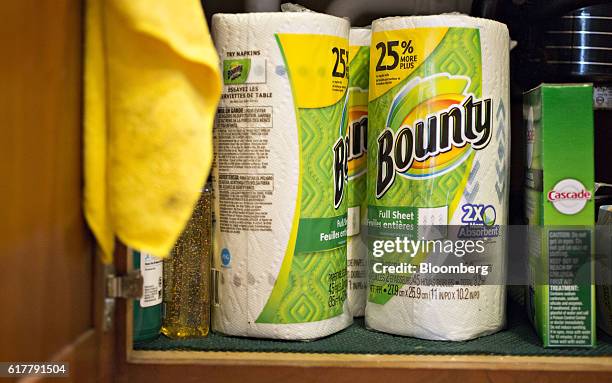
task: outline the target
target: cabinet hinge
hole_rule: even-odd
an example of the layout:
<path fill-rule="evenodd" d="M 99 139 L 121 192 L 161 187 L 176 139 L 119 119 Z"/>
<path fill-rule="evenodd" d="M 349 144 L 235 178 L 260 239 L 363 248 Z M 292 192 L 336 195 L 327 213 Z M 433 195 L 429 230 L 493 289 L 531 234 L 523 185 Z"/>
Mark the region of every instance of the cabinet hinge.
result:
<path fill-rule="evenodd" d="M 138 299 L 142 297 L 143 291 L 143 277 L 139 270 L 135 270 L 125 275 L 119 276 L 112 274 L 106 276 L 106 298 L 115 298 Z"/>
<path fill-rule="evenodd" d="M 108 331 L 113 327 L 113 323 L 116 303 L 115 301 L 117 298 L 128 299 L 141 299 L 143 292 L 143 277 L 139 270 L 134 270 L 125 275 L 116 275 L 113 265 L 106 265 L 104 270 L 105 274 L 105 295 L 104 308 L 103 331 Z"/>

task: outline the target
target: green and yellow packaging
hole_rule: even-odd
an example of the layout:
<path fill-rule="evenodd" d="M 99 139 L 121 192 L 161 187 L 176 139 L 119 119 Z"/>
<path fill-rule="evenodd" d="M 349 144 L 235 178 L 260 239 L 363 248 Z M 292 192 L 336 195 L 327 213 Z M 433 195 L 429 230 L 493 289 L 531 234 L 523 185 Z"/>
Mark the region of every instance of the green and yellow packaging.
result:
<path fill-rule="evenodd" d="M 501 273 L 505 266 L 506 251 L 502 233 L 507 220 L 509 141 L 509 35 L 505 24 L 461 15 L 440 15 L 436 16 L 398 17 L 375 20 L 372 26 L 370 65 L 367 202 L 369 241 L 401 239 L 402 235 L 418 241 L 435 225 L 476 225 L 493 233 L 487 238 L 486 249 L 496 270 Z M 420 253 L 413 255 L 390 251 L 380 255 L 373 254 L 371 245 L 368 252 L 369 292 L 365 315 L 367 327 L 390 333 L 436 340 L 465 340 L 499 331 L 505 323 L 505 286 L 486 282 L 481 286 L 459 286 L 452 283 L 438 287 L 427 286 L 417 280 L 418 273 L 382 271 L 385 265 L 396 271 L 395 265 L 419 265 L 425 262 L 440 262 L 452 253 Z"/>
<path fill-rule="evenodd" d="M 347 257 L 348 269 L 348 301 L 350 310 L 353 316 L 363 316 L 365 311 L 367 276 L 367 249 L 365 232 L 360 229 L 366 225 L 367 215 L 366 193 L 367 177 L 367 143 L 369 71 L 371 30 L 367 28 L 351 28 L 349 39 L 349 90 L 347 147 L 348 169 L 348 183 L 347 187 L 348 203 Z"/>
<path fill-rule="evenodd" d="M 528 314 L 545 347 L 594 347 L 596 340 L 594 267 L 594 203 L 593 199 L 594 175 L 592 88 L 591 84 L 543 84 L 524 94 L 524 116 L 527 140 L 526 155 L 525 206 L 528 225 L 529 286 L 526 299 Z"/>
<path fill-rule="evenodd" d="M 224 87 L 215 125 L 215 151 L 217 155 L 213 172 L 216 216 L 214 265 L 218 273 L 216 292 L 218 303 L 213 309 L 213 330 L 230 335 L 287 339 L 311 339 L 331 334 L 348 326 L 352 320 L 347 304 L 347 263 L 346 252 L 348 171 L 346 145 L 348 114 L 349 23 L 344 19 L 312 12 L 219 14 L 213 16 L 213 37 L 224 67 Z"/>

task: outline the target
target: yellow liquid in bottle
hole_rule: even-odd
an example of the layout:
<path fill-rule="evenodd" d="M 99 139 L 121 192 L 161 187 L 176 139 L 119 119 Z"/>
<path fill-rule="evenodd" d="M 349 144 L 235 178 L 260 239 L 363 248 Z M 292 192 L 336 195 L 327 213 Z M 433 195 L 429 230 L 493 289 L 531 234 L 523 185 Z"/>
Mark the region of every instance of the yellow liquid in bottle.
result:
<path fill-rule="evenodd" d="M 208 186 L 202 193 L 191 218 L 172 251 L 170 257 L 164 261 L 164 316 L 161 331 L 164 335 L 173 338 L 204 337 L 208 335 L 210 324 L 210 290 L 211 246 L 211 211 L 212 195 Z"/>

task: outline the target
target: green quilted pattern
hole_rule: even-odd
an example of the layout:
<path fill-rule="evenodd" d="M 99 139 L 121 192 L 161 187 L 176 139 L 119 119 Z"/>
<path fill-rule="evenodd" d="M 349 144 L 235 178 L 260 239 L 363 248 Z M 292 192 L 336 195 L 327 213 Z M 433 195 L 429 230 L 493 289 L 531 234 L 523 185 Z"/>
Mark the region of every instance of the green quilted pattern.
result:
<path fill-rule="evenodd" d="M 343 313 L 343 302 L 346 297 L 346 278 L 344 278 L 339 292 L 334 294 L 343 298 L 330 308 L 330 275 L 347 269 L 346 246 L 335 249 L 323 252 L 294 254 L 288 277 L 288 283 L 282 292 L 282 296 L 277 307 L 266 306 L 264 311 L 273 318 L 268 323 L 302 323 L 328 319 Z M 303 171 L 300 218 L 308 218 L 333 217 L 346 212 L 347 200 L 346 195 L 341 206 L 336 210 L 333 205 L 333 155 L 332 148 L 340 133 L 339 129 L 344 99 L 334 105 L 319 109 L 299 109 L 301 146 L 302 146 L 300 163 Z"/>
<path fill-rule="evenodd" d="M 358 87 L 362 89 L 368 89 L 369 77 L 370 46 L 364 46 L 359 48 L 354 58 L 350 58 L 349 71 L 349 87 Z"/>
<path fill-rule="evenodd" d="M 328 306 L 330 281 L 328 275 L 337 272 L 346 268 L 346 250 L 338 249 L 320 253 L 302 253 L 294 255 L 289 280 L 289 284 L 274 318 L 273 323 L 296 323 L 311 322 L 330 318 L 342 314 L 343 310 L 342 301 L 332 307 Z M 344 291 L 346 291 L 346 277 L 344 279 Z"/>
<path fill-rule="evenodd" d="M 340 135 L 340 124 L 344 99 L 334 105 L 319 109 L 299 109 L 301 143 L 302 147 L 301 162 L 303 169 L 301 207 L 300 218 L 317 217 L 332 217 L 346 212 L 347 204 L 346 194 L 340 207 L 336 210 L 333 205 L 333 155 L 332 148 L 334 143 Z M 299 253 L 294 255 L 285 293 L 276 313 L 276 323 L 301 323 L 327 319 L 343 313 L 342 301 L 329 308 L 330 284 L 329 275 L 346 269 L 346 247 L 341 247 L 330 251 L 314 253 Z M 346 297 L 346 278 L 344 278 L 344 292 L 339 295 Z"/>
<path fill-rule="evenodd" d="M 365 196 L 366 192 L 367 184 L 367 179 L 365 175 L 359 177 L 351 179 L 349 182 L 348 203 L 350 207 L 362 205 L 364 201 L 361 200 L 360 196 Z"/>
<path fill-rule="evenodd" d="M 381 199 L 379 199 L 377 204 L 385 206 L 435 207 L 449 205 L 456 194 L 466 173 L 468 160 L 455 169 L 445 174 L 435 178 L 424 180 L 412 180 L 397 176 L 394 184 Z M 374 191 L 373 188 L 368 192 L 373 196 Z M 374 197 L 370 197 L 370 201 L 375 200 Z M 375 179 L 371 182 L 376 182 Z"/>
<path fill-rule="evenodd" d="M 347 266 L 346 246 L 330 250 L 312 253 L 294 253 L 288 273 L 286 286 L 276 284 L 270 296 L 282 298 L 269 300 L 257 321 L 261 323 L 276 323 L 283 324 L 313 322 L 331 318 L 343 314 L 343 303 L 346 298 L 346 270 Z M 341 121 L 346 124 L 346 119 L 342 119 L 345 100 L 344 96 L 339 102 L 329 107 L 312 109 L 301 108 L 296 110 L 300 143 L 300 164 L 302 176 L 301 181 L 300 219 L 334 217 L 346 214 L 347 205 L 346 190 L 342 203 L 338 209 L 334 208 L 333 159 L 333 147 L 336 140 L 346 134 L 346 126 L 340 127 Z M 330 276 L 338 274 L 344 276 L 332 281 Z M 300 238 L 300 230 L 296 235 Z"/>
<path fill-rule="evenodd" d="M 340 136 L 340 123 L 342 116 L 342 110 L 344 106 L 344 99 L 341 99 L 337 104 L 325 108 L 309 109 L 299 109 L 301 143 L 302 147 L 301 158 L 301 165 L 303 169 L 301 211 L 301 218 L 333 217 L 346 212 L 346 197 L 338 210 L 334 209 L 333 166 L 333 145 Z M 346 134 L 343 128 L 342 135 Z"/>

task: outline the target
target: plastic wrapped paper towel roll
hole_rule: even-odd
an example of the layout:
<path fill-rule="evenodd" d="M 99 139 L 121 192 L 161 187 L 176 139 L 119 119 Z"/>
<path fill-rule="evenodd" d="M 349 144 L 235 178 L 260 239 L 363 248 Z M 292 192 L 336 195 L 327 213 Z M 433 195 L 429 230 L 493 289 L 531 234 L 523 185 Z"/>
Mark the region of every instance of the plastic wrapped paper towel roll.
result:
<path fill-rule="evenodd" d="M 348 232 L 347 252 L 348 264 L 348 297 L 349 307 L 353 316 L 363 316 L 365 311 L 367 276 L 367 249 L 365 232 L 361 231 L 361 227 L 366 224 L 367 212 L 366 198 L 367 148 L 368 98 L 371 29 L 367 28 L 351 28 L 349 38 L 349 106 L 348 113 L 349 117 L 348 132 Z"/>
<path fill-rule="evenodd" d="M 346 188 L 347 174 L 345 139 L 347 126 L 348 50 L 349 23 L 344 19 L 311 12 L 289 13 L 215 14 L 212 21 L 213 37 L 222 62 L 224 89 L 218 110 L 215 128 L 216 159 L 213 172 L 215 197 L 215 267 L 218 272 L 217 301 L 213 314 L 213 330 L 230 335 L 286 339 L 311 339 L 328 335 L 347 327 L 352 321 L 346 300 L 347 276 L 346 250 L 347 206 Z"/>
<path fill-rule="evenodd" d="M 483 239 L 485 252 L 492 261 L 492 269 L 502 276 L 505 270 L 506 252 L 502 230 L 507 221 L 509 149 L 509 35 L 506 26 L 498 22 L 455 14 L 434 16 L 385 18 L 375 21 L 372 26 L 369 108 L 368 167 L 368 234 L 371 241 L 383 238 L 388 228 L 398 228 L 411 235 L 413 240 L 428 239 L 429 225 L 443 225 L 449 233 L 458 227 L 445 225 L 478 225 L 493 235 Z M 433 286 L 417 278 L 422 264 L 436 265 L 442 258 L 455 257 L 456 253 L 433 246 L 437 253 L 420 250 L 409 255 L 405 252 L 373 253 L 373 241 L 368 255 L 369 293 L 366 311 L 366 323 L 369 328 L 396 334 L 436 340 L 466 340 L 498 331 L 505 325 L 505 286 L 499 280 L 478 286 L 449 285 Z M 401 267 L 381 273 L 382 265 L 415 264 L 417 272 L 411 274 Z M 480 276 L 464 275 L 472 280 Z"/>

